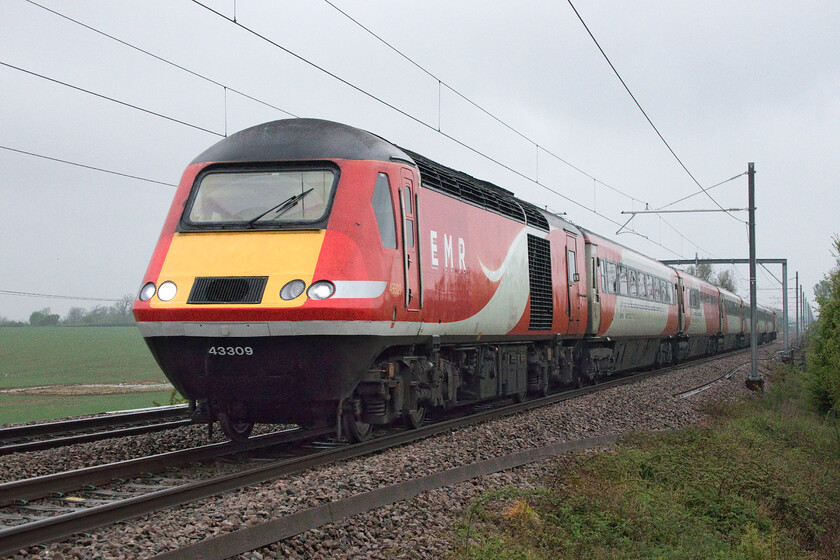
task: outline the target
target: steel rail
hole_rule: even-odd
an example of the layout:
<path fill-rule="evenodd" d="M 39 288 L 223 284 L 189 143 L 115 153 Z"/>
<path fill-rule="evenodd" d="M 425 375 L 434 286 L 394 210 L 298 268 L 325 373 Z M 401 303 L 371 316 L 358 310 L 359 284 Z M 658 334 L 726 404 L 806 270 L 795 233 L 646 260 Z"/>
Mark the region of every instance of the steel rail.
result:
<path fill-rule="evenodd" d="M 413 430 L 407 430 L 377 438 L 370 441 L 317 452 L 298 458 L 280 460 L 269 464 L 232 474 L 170 488 L 123 500 L 57 516 L 0 531 L 0 554 L 12 552 L 26 547 L 49 542 L 107 525 L 136 518 L 144 515 L 274 479 L 283 476 L 298 473 L 310 468 L 367 455 L 468 426 L 500 418 L 627 384 L 746 351 L 742 350 L 632 375 L 589 386 L 476 413 L 471 415 L 442 421 Z"/>
<path fill-rule="evenodd" d="M 182 548 L 160 553 L 154 556 L 155 560 L 190 560 L 196 558 L 207 560 L 223 560 L 294 536 L 330 523 L 335 523 L 352 516 L 367 512 L 415 497 L 421 493 L 457 484 L 483 476 L 522 466 L 568 453 L 615 444 L 620 439 L 618 435 L 607 435 L 551 444 L 452 468 L 421 477 L 382 487 L 299 511 L 228 533 L 208 538 Z"/>
<path fill-rule="evenodd" d="M 0 455 L 6 455 L 14 453 L 27 452 L 42 450 L 121 437 L 140 435 L 173 429 L 193 424 L 193 420 L 187 419 L 177 420 L 110 430 L 106 430 L 41 440 L 10 444 L 0 447 Z"/>
<path fill-rule="evenodd" d="M 752 362 L 744 362 L 734 367 L 731 371 L 730 371 L 708 382 L 684 391 L 676 393 L 673 396 L 681 398 L 686 398 L 702 392 L 710 388 L 721 381 L 730 379 L 738 370 L 745 366 L 750 364 Z M 769 360 L 773 358 L 764 358 L 761 360 Z"/>
<path fill-rule="evenodd" d="M 0 448 L 0 455 L 23 451 L 32 451 L 129 435 L 136 435 L 144 431 L 156 431 L 178 427 L 190 422 L 185 418 L 190 414 L 187 405 L 176 405 L 176 406 L 85 418 L 81 418 L 29 425 L 0 428 L 0 442 L 4 443 Z M 92 432 L 70 435 L 65 434 L 134 424 L 148 423 L 142 426 L 106 431 Z M 155 422 L 167 427 L 153 427 Z M 51 438 L 42 440 L 30 441 L 42 437 Z M 175 418 L 175 422 L 162 423 Z"/>
<path fill-rule="evenodd" d="M 298 428 L 292 428 L 287 430 L 253 437 L 244 443 L 223 442 L 112 463 L 4 483 L 0 484 L 0 506 L 37 499 L 67 492 L 88 486 L 96 486 L 120 479 L 132 478 L 143 474 L 163 471 L 168 468 L 195 462 L 200 462 L 224 456 L 257 450 L 323 435 L 325 430 L 302 430 Z"/>
<path fill-rule="evenodd" d="M 730 371 L 706 383 L 697 386 L 691 389 L 682 392 L 676 393 L 673 396 L 680 398 L 687 398 L 711 388 L 711 387 L 724 380 L 728 380 L 742 367 L 749 364 L 751 362 L 746 362 L 737 366 Z"/>

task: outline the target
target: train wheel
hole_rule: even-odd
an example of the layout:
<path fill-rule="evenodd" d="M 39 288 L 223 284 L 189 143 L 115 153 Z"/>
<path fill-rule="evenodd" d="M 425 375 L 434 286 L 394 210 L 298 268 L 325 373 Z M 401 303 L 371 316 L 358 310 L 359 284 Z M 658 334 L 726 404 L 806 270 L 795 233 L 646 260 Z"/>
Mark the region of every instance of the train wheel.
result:
<path fill-rule="evenodd" d="M 254 424 L 249 422 L 236 422 L 231 419 L 225 412 L 219 414 L 219 422 L 223 432 L 231 441 L 238 442 L 243 442 L 247 441 L 253 429 Z"/>
<path fill-rule="evenodd" d="M 407 428 L 412 429 L 416 429 L 420 427 L 425 416 L 426 411 L 425 407 L 419 407 L 413 411 L 405 412 L 403 415 L 403 420 Z"/>
<path fill-rule="evenodd" d="M 373 426 L 368 423 L 356 421 L 353 412 L 346 412 L 342 418 L 342 428 L 347 439 L 352 443 L 357 443 L 369 440 L 372 436 L 373 432 Z"/>

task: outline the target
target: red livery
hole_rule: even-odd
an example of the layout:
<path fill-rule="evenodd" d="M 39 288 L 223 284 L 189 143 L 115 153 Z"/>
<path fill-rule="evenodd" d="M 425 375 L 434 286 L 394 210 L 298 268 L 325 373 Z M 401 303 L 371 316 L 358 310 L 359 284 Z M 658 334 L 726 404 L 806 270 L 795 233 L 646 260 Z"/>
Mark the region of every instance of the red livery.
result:
<path fill-rule="evenodd" d="M 254 422 L 331 423 L 355 441 L 369 437 L 372 427 L 400 419 L 416 427 L 428 410 L 507 396 L 522 400 L 528 392 L 545 394 L 552 385 L 579 384 L 629 369 L 669 363 L 744 345 L 749 329 L 742 299 L 588 231 L 513 196 L 511 192 L 439 164 L 367 132 L 337 123 L 312 119 L 290 119 L 251 127 L 219 142 L 195 159 L 184 173 L 133 310 L 140 329 L 158 363 L 180 393 L 192 401 L 197 416 L 211 422 L 218 419 L 230 438 L 245 439 Z M 775 338 L 775 316 L 762 309 L 759 327 L 763 341 Z"/>

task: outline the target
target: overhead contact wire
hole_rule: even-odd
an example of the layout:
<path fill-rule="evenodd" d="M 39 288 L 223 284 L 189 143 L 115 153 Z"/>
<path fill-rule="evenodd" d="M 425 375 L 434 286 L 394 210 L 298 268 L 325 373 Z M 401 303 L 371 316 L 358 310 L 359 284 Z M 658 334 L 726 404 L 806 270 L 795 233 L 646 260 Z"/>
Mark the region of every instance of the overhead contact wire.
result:
<path fill-rule="evenodd" d="M 195 4 L 237 26 L 248 33 L 273 46 L 285 52 L 296 59 L 320 71 L 356 91 L 378 102 L 422 126 L 437 133 L 458 145 L 488 160 L 518 176 L 543 188 L 553 193 L 567 201 L 616 225 L 621 226 L 620 223 L 580 203 L 537 181 L 523 173 L 444 132 L 438 131 L 436 127 L 354 84 L 332 72 L 283 46 L 271 39 L 237 21 L 231 19 L 220 12 L 196 0 L 190 0 Z M 680 254 L 633 230 L 627 230 L 678 256 Z"/>
<path fill-rule="evenodd" d="M 677 200 L 660 207 L 656 209 L 661 210 L 669 207 L 703 193 L 703 191 L 699 191 L 681 198 Z M 734 180 L 748 174 L 744 172 L 739 174 L 728 179 L 711 186 L 706 189 L 707 191 L 723 185 Z"/>
<path fill-rule="evenodd" d="M 151 52 L 121 39 L 73 18 L 38 3 L 32 0 L 24 0 L 32 5 L 40 8 L 55 15 L 91 31 L 132 49 L 137 51 L 207 82 L 230 91 L 255 102 L 293 117 L 298 118 L 298 116 L 272 104 L 245 93 L 204 75 Z"/>
<path fill-rule="evenodd" d="M 737 221 L 747 223 L 733 215 L 719 204 L 715 198 L 710 195 L 689 170 L 676 153 L 655 125 L 619 73 L 577 10 L 571 0 L 567 0 L 572 9 L 599 50 L 623 86 L 654 131 L 680 165 L 692 180 L 713 203 L 721 210 Z"/>
<path fill-rule="evenodd" d="M 109 101 L 130 108 L 201 131 L 209 133 L 224 138 L 224 134 L 181 120 L 114 98 L 50 77 L 1 61 L 0 65 L 47 81 Z"/>
<path fill-rule="evenodd" d="M 511 167 L 454 137 L 437 129 L 424 121 L 292 51 L 250 28 L 197 1 L 193 0 L 196 4 L 234 24 L 251 34 L 350 87 L 401 114 L 419 124 L 437 132 L 442 136 L 524 179 L 537 185 L 582 209 L 598 216 L 618 226 L 622 225 L 609 217 L 588 207 Z M 230 87 L 210 78 L 148 51 L 51 9 L 45 7 L 32 0 L 26 0 L 27 2 L 103 36 L 206 81 L 271 108 L 292 116 L 298 116 L 283 109 Z M 224 134 L 135 105 L 0 61 L 0 65 L 53 82 L 127 107 L 218 136 L 224 137 Z M 543 151 L 596 182 L 623 196 L 639 202 L 643 202 L 601 181 L 541 146 L 447 84 L 440 83 L 504 126 L 530 142 Z M 4 149 L 36 157 L 107 173 L 169 186 L 177 186 L 172 184 L 25 151 L 4 146 L 0 146 Z M 429 75 L 435 77 L 429 71 L 422 67 L 330 2 L 328 3 Z M 674 254 L 680 254 L 632 229 L 627 230 Z"/>
<path fill-rule="evenodd" d="M 97 167 L 67 160 L 61 159 L 23 150 L 13 148 L 8 146 L 0 145 L 0 149 L 56 162 L 114 175 L 138 180 L 177 188 L 177 185 L 165 182 L 138 176 Z"/>
<path fill-rule="evenodd" d="M 405 54 L 379 35 L 329 0 L 323 0 L 330 6 L 385 45 L 394 52 L 443 86 L 474 107 L 526 141 L 534 145 L 537 149 L 542 151 L 566 165 L 579 173 L 617 193 L 635 202 L 645 203 L 645 202 L 603 182 L 554 153 L 477 103 Z"/>

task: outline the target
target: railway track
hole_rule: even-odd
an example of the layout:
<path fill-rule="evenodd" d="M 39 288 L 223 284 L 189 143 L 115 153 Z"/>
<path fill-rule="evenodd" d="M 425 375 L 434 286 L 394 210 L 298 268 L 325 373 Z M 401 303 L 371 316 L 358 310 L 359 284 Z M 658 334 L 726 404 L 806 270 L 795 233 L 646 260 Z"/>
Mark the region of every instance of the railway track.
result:
<path fill-rule="evenodd" d="M 5 428 L 0 428 L 0 455 L 14 453 L 40 450 L 118 437 L 122 437 L 172 429 L 191 424 L 187 404 L 106 415 Z"/>
<path fill-rule="evenodd" d="M 706 383 L 701 384 L 691 389 L 674 394 L 675 397 L 683 398 L 687 398 L 705 391 L 722 382 L 730 379 L 740 369 L 751 364 L 749 360 L 736 366 L 726 373 Z M 774 358 L 770 353 L 763 349 L 764 357 L 757 359 L 760 361 L 768 361 Z M 780 355 L 784 353 L 776 353 Z"/>
<path fill-rule="evenodd" d="M 0 512 L 0 523 L 7 526 L 0 531 L 0 555 L 27 547 L 60 539 L 71 535 L 236 489 L 267 481 L 314 467 L 366 455 L 456 429 L 529 410 L 669 372 L 684 367 L 693 366 L 721 357 L 717 356 L 659 370 L 639 373 L 591 386 L 533 399 L 517 404 L 503 404 L 483 409 L 462 417 L 443 417 L 415 430 L 393 430 L 371 441 L 355 445 L 324 439 L 327 431 L 315 432 L 293 430 L 257 437 L 244 444 L 225 443 L 129 461 L 0 485 L 0 504 L 7 504 Z M 169 472 L 165 469 L 202 461 L 206 468 Z M 239 463 L 220 476 L 216 470 L 220 456 L 229 464 Z M 114 487 L 108 482 L 115 478 L 124 479 Z"/>

